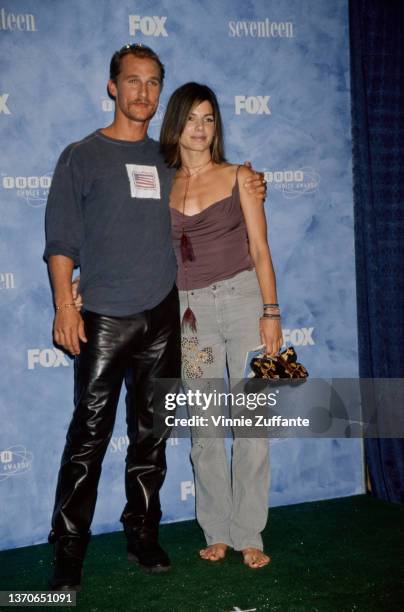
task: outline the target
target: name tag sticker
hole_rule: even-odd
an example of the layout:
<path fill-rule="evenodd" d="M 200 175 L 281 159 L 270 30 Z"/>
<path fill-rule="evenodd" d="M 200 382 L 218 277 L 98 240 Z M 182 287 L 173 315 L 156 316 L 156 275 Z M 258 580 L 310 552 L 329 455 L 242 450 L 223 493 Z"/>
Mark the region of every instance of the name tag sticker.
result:
<path fill-rule="evenodd" d="M 132 198 L 155 199 L 161 199 L 160 190 L 160 183 L 157 169 L 155 166 L 151 166 L 131 164 L 125 164 L 129 179 L 131 195 Z"/>

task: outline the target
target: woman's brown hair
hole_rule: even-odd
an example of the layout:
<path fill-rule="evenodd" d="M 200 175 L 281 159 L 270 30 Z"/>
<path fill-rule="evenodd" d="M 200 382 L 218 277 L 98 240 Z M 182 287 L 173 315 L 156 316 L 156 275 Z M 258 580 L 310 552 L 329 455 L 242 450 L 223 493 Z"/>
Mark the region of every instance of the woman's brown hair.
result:
<path fill-rule="evenodd" d="M 160 133 L 160 149 L 167 163 L 171 167 L 180 167 L 181 161 L 179 142 L 180 137 L 184 129 L 190 113 L 194 107 L 205 101 L 210 102 L 212 106 L 215 125 L 215 134 L 211 146 L 212 162 L 219 163 L 225 161 L 224 150 L 222 121 L 218 102 L 215 94 L 208 86 L 192 82 L 183 85 L 174 91 L 169 100 Z"/>

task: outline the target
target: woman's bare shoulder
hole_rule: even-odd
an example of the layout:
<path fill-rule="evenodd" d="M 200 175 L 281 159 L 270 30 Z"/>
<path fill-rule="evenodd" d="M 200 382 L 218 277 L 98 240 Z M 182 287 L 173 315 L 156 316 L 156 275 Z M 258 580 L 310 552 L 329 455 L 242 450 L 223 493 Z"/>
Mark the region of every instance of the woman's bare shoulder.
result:
<path fill-rule="evenodd" d="M 219 165 L 218 169 L 222 175 L 222 176 L 227 178 L 234 183 L 237 175 L 238 178 L 242 177 L 244 179 L 250 175 L 251 171 L 245 166 L 238 164 L 233 164 L 225 162 Z"/>

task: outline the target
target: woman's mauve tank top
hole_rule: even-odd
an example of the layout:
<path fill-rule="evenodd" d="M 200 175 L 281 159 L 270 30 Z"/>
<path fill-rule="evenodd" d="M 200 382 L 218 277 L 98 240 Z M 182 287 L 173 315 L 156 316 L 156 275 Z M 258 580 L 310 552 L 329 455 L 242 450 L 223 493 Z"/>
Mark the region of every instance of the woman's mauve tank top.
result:
<path fill-rule="evenodd" d="M 249 251 L 247 234 L 245 222 L 240 203 L 240 195 L 237 177 L 231 195 L 210 205 L 199 213 L 192 215 L 184 215 L 175 209 L 170 208 L 171 216 L 173 242 L 178 264 L 177 286 L 181 290 L 188 290 L 203 288 L 221 280 L 230 278 L 242 271 L 253 268 L 252 262 Z M 195 260 L 186 262 L 187 269 L 186 274 L 181 256 L 180 243 L 183 229 L 191 243 Z"/>

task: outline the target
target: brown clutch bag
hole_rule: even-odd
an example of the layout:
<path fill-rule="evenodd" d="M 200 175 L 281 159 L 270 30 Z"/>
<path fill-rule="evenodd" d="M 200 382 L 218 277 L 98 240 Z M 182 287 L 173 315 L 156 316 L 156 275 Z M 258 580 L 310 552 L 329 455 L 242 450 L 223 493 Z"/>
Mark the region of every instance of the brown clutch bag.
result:
<path fill-rule="evenodd" d="M 255 375 L 255 378 L 272 379 L 306 379 L 309 375 L 307 370 L 301 363 L 297 362 L 297 356 L 293 347 L 289 347 L 276 356 L 271 356 L 265 355 L 261 357 L 255 357 L 251 360 L 250 365 Z"/>

